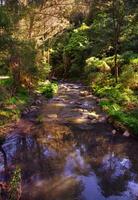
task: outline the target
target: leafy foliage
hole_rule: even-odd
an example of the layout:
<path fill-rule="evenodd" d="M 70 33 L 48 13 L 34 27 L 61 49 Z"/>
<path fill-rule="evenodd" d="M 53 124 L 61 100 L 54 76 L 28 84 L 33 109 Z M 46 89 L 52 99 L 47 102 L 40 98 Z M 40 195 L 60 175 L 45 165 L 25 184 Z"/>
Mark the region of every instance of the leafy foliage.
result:
<path fill-rule="evenodd" d="M 48 98 L 52 98 L 54 94 L 56 94 L 58 90 L 58 85 L 56 83 L 44 82 L 40 82 L 38 87 L 36 91 L 39 93 L 43 94 L 44 96 Z"/>

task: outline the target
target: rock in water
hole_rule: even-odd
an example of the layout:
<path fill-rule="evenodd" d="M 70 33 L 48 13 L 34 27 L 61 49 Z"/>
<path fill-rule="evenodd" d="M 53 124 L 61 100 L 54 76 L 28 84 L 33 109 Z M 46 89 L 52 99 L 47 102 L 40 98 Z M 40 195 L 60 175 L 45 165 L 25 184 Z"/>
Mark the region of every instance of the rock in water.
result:
<path fill-rule="evenodd" d="M 116 129 L 112 130 L 112 134 L 114 135 L 118 132 L 115 130 Z"/>
<path fill-rule="evenodd" d="M 80 91 L 80 95 L 83 97 L 85 97 L 89 95 L 89 92 L 87 91 Z"/>
<path fill-rule="evenodd" d="M 130 136 L 130 134 L 127 129 L 123 134 L 123 136 L 128 137 Z"/>

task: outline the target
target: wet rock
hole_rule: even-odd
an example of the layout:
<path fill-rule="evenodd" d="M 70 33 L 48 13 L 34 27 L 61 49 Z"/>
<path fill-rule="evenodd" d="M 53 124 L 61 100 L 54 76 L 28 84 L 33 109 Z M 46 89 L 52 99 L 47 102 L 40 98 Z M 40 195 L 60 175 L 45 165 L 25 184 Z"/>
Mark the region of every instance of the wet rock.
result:
<path fill-rule="evenodd" d="M 85 124 L 81 124 L 77 127 L 79 127 L 79 129 L 84 130 L 91 130 L 92 128 L 90 124 L 87 124 L 83 125 Z"/>
<path fill-rule="evenodd" d="M 88 119 L 93 120 L 94 118 L 94 116 L 90 115 L 88 115 Z"/>
<path fill-rule="evenodd" d="M 38 110 L 38 107 L 36 106 L 31 106 L 30 111 L 34 111 Z"/>
<path fill-rule="evenodd" d="M 6 107 L 9 109 L 16 109 L 17 107 L 17 105 L 13 104 L 9 105 Z"/>
<path fill-rule="evenodd" d="M 87 101 L 83 102 L 80 106 L 81 108 L 86 109 L 91 109 L 92 107 L 91 102 Z"/>
<path fill-rule="evenodd" d="M 100 103 L 101 99 L 97 97 L 95 97 L 96 103 Z"/>
<path fill-rule="evenodd" d="M 92 119 L 98 119 L 99 117 L 99 115 L 94 111 L 92 112 L 88 112 L 88 119 L 94 120 Z"/>
<path fill-rule="evenodd" d="M 112 130 L 112 134 L 114 135 L 118 132 L 115 130 L 116 129 Z"/>
<path fill-rule="evenodd" d="M 75 104 L 81 106 L 83 104 L 80 102 L 75 102 Z"/>
<path fill-rule="evenodd" d="M 48 118 L 52 118 L 56 119 L 57 118 L 57 114 L 48 114 L 47 116 Z"/>
<path fill-rule="evenodd" d="M 83 97 L 90 95 L 89 94 L 89 92 L 87 91 L 80 91 L 80 95 Z"/>
<path fill-rule="evenodd" d="M 66 90 L 68 93 L 70 90 L 70 88 L 67 87 Z"/>
<path fill-rule="evenodd" d="M 42 103 L 42 101 L 38 99 L 38 100 L 35 101 L 35 104 L 38 105 Z"/>
<path fill-rule="evenodd" d="M 72 105 L 76 102 L 72 101 L 70 102 L 68 103 Z"/>
<path fill-rule="evenodd" d="M 83 118 L 77 117 L 70 117 L 72 118 L 68 118 L 67 121 L 75 124 L 83 124 L 84 122 L 84 124 L 88 122 L 88 120 L 82 117 Z"/>
<path fill-rule="evenodd" d="M 126 130 L 123 134 L 123 136 L 128 137 L 130 136 L 130 134 L 128 130 Z"/>
<path fill-rule="evenodd" d="M 74 89 L 78 89 L 82 87 L 80 85 L 76 85 L 75 84 Z"/>
<path fill-rule="evenodd" d="M 76 112 L 81 113 L 85 112 L 84 111 L 84 110 L 80 108 L 77 108 L 73 110 Z"/>
<path fill-rule="evenodd" d="M 86 97 L 88 98 L 92 98 L 92 100 L 94 96 L 91 94 L 90 94 Z"/>
<path fill-rule="evenodd" d="M 60 101 L 62 100 L 58 97 L 55 97 L 51 100 L 56 101 Z"/>
<path fill-rule="evenodd" d="M 79 112 L 83 112 L 84 110 L 80 108 L 81 109 L 78 109 Z"/>
<path fill-rule="evenodd" d="M 25 115 L 29 113 L 30 111 L 29 107 L 28 109 L 27 107 L 23 112 L 22 114 Z"/>
<path fill-rule="evenodd" d="M 101 117 L 100 117 L 98 121 L 101 122 L 106 122 L 107 121 L 107 117 L 105 116 Z"/>

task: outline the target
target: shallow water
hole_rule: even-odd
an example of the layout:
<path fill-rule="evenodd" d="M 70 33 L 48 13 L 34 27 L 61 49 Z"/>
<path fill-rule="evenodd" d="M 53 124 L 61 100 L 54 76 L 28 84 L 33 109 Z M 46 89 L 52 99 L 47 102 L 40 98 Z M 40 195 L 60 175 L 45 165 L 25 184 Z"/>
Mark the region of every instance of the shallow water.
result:
<path fill-rule="evenodd" d="M 58 95 L 47 103 L 43 103 L 39 113 L 35 120 L 27 116 L 21 119 L 14 131 L 8 135 L 2 147 L 5 153 L 0 152 L 0 181 L 5 181 L 7 178 L 7 168 L 10 173 L 17 166 L 21 167 L 22 175 L 22 195 L 21 200 L 138 200 L 138 142 L 132 139 L 125 138 L 119 135 L 112 135 L 113 127 L 107 123 L 105 114 L 100 110 L 95 101 L 95 97 L 91 95 L 80 92 L 86 89 L 82 85 L 72 84 L 61 84 Z"/>

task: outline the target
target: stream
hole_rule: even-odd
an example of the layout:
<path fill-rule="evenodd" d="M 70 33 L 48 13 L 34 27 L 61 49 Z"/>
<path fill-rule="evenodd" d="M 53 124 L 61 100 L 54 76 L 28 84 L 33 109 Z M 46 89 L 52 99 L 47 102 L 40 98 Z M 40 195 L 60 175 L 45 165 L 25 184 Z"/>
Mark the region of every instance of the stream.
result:
<path fill-rule="evenodd" d="M 2 146 L 5 155 L 0 150 L 0 182 L 6 180 L 5 164 L 9 172 L 13 170 L 17 166 L 21 167 L 22 187 L 22 193 L 21 200 L 138 200 L 138 142 L 131 138 L 127 138 L 119 134 L 112 135 L 113 127 L 108 123 L 106 114 L 102 112 L 96 102 L 96 97 L 86 91 L 86 88 L 80 84 L 60 83 L 58 94 L 47 102 L 44 101 L 40 107 L 39 111 L 34 109 L 31 113 L 24 115 L 18 123 L 14 130 L 8 134 Z"/>

